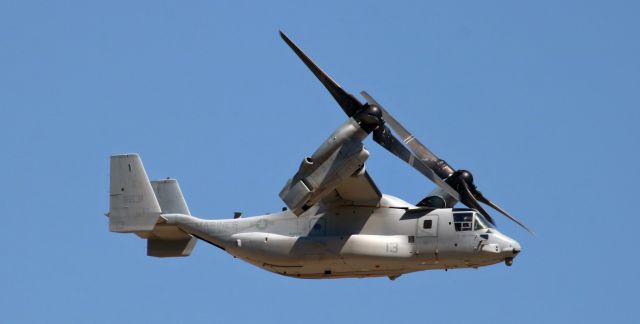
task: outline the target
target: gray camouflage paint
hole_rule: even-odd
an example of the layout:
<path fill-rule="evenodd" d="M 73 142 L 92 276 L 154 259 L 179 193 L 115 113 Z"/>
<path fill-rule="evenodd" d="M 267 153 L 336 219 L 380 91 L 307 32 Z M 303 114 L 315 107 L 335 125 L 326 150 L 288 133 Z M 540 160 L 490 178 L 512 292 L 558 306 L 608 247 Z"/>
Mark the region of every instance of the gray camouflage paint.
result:
<path fill-rule="evenodd" d="M 403 274 L 422 270 L 478 267 L 498 263 L 515 256 L 520 249 L 518 243 L 492 228 L 475 231 L 456 232 L 453 226 L 452 209 L 430 209 L 418 208 L 395 197 L 384 195 L 382 199 L 388 207 L 377 208 L 350 206 L 333 207 L 315 206 L 298 217 L 289 211 L 246 218 L 222 220 L 204 220 L 189 215 L 175 214 L 162 215 L 166 222 L 215 245 L 236 257 L 266 270 L 287 276 L 303 278 L 329 278 L 386 276 L 394 279 Z M 424 231 L 419 226 L 424 219 L 432 219 L 434 227 L 431 231 Z M 489 234 L 485 240 L 481 234 Z"/>

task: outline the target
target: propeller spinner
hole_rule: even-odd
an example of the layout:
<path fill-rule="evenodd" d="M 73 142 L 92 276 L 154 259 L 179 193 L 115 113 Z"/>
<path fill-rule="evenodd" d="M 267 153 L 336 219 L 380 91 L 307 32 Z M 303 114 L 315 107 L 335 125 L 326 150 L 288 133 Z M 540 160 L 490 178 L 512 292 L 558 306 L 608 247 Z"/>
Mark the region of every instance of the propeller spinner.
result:
<path fill-rule="evenodd" d="M 490 222 L 495 225 L 494 220 L 479 202 L 483 203 L 498 211 L 531 233 L 533 233 L 526 225 L 483 196 L 477 189 L 474 183 L 472 174 L 465 170 L 456 170 L 443 160 L 441 160 L 400 124 L 397 120 L 366 92 L 360 92 L 367 102 L 363 104 L 356 98 L 347 92 L 327 74 L 321 69 L 294 43 L 280 30 L 280 35 L 287 44 L 297 55 L 320 81 L 335 99 L 347 115 L 357 120 L 366 132 L 373 132 L 373 140 L 411 166 L 432 181 L 452 197 L 470 208 L 476 209 Z M 387 124 L 400 136 L 401 141 L 393 135 Z"/>

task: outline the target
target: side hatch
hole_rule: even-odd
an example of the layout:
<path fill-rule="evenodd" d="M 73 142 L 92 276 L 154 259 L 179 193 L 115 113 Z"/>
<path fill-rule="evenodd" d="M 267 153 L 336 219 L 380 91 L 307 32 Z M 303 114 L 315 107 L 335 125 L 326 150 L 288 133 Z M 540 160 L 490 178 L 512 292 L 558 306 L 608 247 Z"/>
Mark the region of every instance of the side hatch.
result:
<path fill-rule="evenodd" d="M 439 216 L 436 214 L 430 214 L 419 217 L 417 223 L 417 228 L 415 242 L 415 252 L 423 258 L 430 255 L 431 255 L 435 261 L 435 254 L 437 253 L 438 245 L 438 224 Z"/>

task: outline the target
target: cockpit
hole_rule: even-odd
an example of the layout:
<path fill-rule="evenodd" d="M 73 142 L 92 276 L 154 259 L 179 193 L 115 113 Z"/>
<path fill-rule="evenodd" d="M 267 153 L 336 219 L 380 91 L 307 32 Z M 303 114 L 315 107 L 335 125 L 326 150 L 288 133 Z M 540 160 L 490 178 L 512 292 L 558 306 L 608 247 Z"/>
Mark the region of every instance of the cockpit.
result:
<path fill-rule="evenodd" d="M 484 216 L 477 212 L 473 211 L 464 211 L 462 212 L 454 212 L 453 217 L 455 230 L 456 232 L 467 231 L 476 231 L 490 228 L 494 227 L 488 222 Z"/>

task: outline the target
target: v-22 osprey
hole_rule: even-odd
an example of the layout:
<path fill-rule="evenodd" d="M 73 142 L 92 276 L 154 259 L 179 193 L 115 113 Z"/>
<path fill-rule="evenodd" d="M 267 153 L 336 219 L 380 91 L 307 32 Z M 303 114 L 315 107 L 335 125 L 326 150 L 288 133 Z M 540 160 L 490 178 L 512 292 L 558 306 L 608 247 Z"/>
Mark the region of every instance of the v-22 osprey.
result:
<path fill-rule="evenodd" d="M 175 178 L 150 182 L 138 154 L 113 155 L 110 161 L 110 206 L 108 214 L 110 232 L 133 233 L 147 241 L 147 255 L 157 257 L 177 257 L 190 255 L 197 241 L 202 240 L 244 261 L 271 272 L 296 278 L 353 278 L 386 276 L 393 280 L 406 273 L 435 269 L 475 268 L 505 262 L 509 267 L 521 250 L 520 244 L 496 229 L 494 220 L 480 203 L 496 210 L 529 231 L 525 225 L 488 199 L 477 190 L 471 172 L 464 170 L 456 170 L 429 150 L 372 97 L 363 91 L 364 103 L 344 90 L 281 31 L 280 36 L 327 89 L 348 117 L 312 155 L 303 159 L 297 171 L 286 183 L 279 195 L 287 207 L 283 211 L 264 215 L 217 220 L 202 219 L 192 216 Z M 366 170 L 365 163 L 370 156 L 362 142 L 370 135 L 379 144 L 436 184 L 437 188 L 415 205 L 393 196 L 382 194 Z M 452 208 L 458 201 L 469 208 Z"/>

